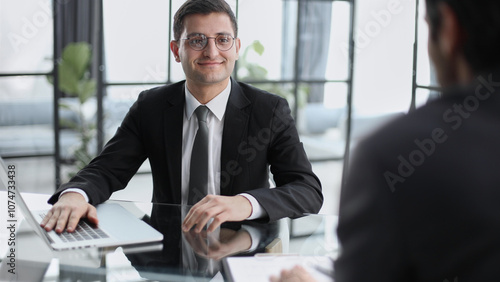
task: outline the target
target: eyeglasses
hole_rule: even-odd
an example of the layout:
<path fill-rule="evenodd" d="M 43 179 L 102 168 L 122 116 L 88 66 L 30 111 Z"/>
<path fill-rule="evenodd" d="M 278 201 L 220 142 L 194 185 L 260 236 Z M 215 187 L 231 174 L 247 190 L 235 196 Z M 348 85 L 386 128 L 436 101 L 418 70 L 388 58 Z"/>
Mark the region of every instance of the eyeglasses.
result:
<path fill-rule="evenodd" d="M 234 40 L 235 38 L 229 35 L 225 34 L 221 34 L 215 37 L 208 37 L 203 34 L 197 34 L 181 40 L 187 40 L 189 45 L 193 50 L 200 51 L 206 48 L 208 44 L 208 39 L 214 39 L 216 47 L 221 51 L 226 51 L 232 48 L 234 44 Z"/>

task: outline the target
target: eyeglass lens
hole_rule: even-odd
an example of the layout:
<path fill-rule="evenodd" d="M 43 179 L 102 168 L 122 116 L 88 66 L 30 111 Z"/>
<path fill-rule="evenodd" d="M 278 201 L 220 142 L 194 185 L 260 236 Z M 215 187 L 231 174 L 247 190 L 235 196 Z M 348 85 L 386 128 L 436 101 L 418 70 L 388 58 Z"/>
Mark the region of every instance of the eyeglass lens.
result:
<path fill-rule="evenodd" d="M 202 34 L 194 36 L 187 38 L 189 44 L 193 49 L 198 51 L 202 50 L 206 47 L 208 43 L 208 39 L 212 38 L 213 39 L 215 40 L 215 43 L 218 49 L 222 51 L 226 51 L 230 49 L 233 45 L 234 40 L 233 39 L 230 35 L 226 35 L 222 34 L 214 38 L 215 37 L 208 37 Z"/>

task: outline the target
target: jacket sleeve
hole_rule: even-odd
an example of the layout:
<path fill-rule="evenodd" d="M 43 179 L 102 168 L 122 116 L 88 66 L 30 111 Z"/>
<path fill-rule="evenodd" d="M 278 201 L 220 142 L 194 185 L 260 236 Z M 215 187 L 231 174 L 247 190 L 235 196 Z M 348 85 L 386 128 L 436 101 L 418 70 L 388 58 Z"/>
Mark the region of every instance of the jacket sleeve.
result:
<path fill-rule="evenodd" d="M 101 153 L 66 183 L 60 186 L 48 202 L 52 204 L 56 202 L 61 192 L 69 188 L 77 188 L 81 189 L 88 195 L 90 203 L 94 205 L 107 201 L 113 192 L 124 188 L 137 171 L 146 158 L 144 147 L 141 139 L 140 128 L 140 122 L 141 101 L 145 93 L 141 93 L 138 99 L 130 109 L 114 136 L 106 145 Z"/>
<path fill-rule="evenodd" d="M 267 151 L 267 159 L 270 165 L 270 169 L 277 187 L 271 189 L 263 188 L 247 191 L 245 191 L 255 197 L 259 203 L 267 213 L 270 221 L 286 217 L 295 218 L 303 216 L 308 213 L 317 213 L 321 208 L 323 201 L 323 196 L 319 179 L 312 171 L 311 165 L 304 150 L 303 145 L 300 141 L 290 109 L 285 99 L 279 98 L 273 109 L 273 116 L 270 125 L 270 133 L 271 137 Z"/>

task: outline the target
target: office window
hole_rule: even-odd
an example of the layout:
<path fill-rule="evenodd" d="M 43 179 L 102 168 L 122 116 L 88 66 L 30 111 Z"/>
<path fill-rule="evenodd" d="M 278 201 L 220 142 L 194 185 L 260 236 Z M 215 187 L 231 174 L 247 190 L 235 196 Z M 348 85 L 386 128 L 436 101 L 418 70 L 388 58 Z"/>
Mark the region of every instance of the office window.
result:
<path fill-rule="evenodd" d="M 53 94 L 53 86 L 47 81 L 47 76 L 52 70 L 53 36 L 52 1 L 38 1 L 32 0 L 26 1 L 0 0 L 0 7 L 0 62 L 0 155 L 4 157 L 22 157 L 46 155 L 53 154 L 54 149 L 53 118 L 52 106 Z"/>
<path fill-rule="evenodd" d="M 131 0 L 110 0 L 103 1 L 104 39 L 104 47 L 106 71 L 106 81 L 116 83 L 122 82 L 161 83 L 167 81 L 167 56 L 169 56 L 169 2 L 161 0 L 147 0 L 143 1 Z"/>
<path fill-rule="evenodd" d="M 0 73 L 4 74 L 11 73 L 33 73 L 37 72 L 42 73 L 52 71 L 53 35 L 53 31 L 52 8 L 51 1 L 25 0 L 27 1 L 0 0 L 0 32 L 2 36 L 0 48 Z"/>
<path fill-rule="evenodd" d="M 388 0 L 386 1 L 358 1 L 356 7 L 355 50 L 356 56 L 354 68 L 353 99 L 352 106 L 353 112 L 352 116 L 353 144 L 361 137 L 366 135 L 368 128 L 374 129 L 395 117 L 402 115 L 415 108 L 424 104 L 437 93 L 432 89 L 436 86 L 434 75 L 427 52 L 427 25 L 424 20 L 425 14 L 425 1 L 406 1 Z M 414 43 L 417 43 L 417 49 L 414 53 Z M 412 81 L 415 70 L 415 83 Z M 414 33 L 418 28 L 418 34 Z"/>
<path fill-rule="evenodd" d="M 259 0 L 255 1 L 241 0 L 238 3 L 238 18 L 239 30 L 238 35 L 241 40 L 240 59 L 237 72 L 238 77 L 242 79 L 250 77 L 254 79 L 248 71 L 248 67 L 259 66 L 267 73 L 258 79 L 274 80 L 278 80 L 282 79 L 281 68 L 283 59 L 281 55 L 283 43 L 283 28 L 282 24 L 283 18 L 283 1 L 273 1 Z M 260 54 L 256 52 L 253 45 L 256 40 L 263 48 L 263 52 Z M 286 47 L 293 49 L 295 45 Z"/>
<path fill-rule="evenodd" d="M 22 187 L 24 192 L 39 192 L 52 191 L 54 187 L 54 158 L 53 101 L 53 86 L 48 82 L 47 77 L 53 70 L 53 27 L 52 0 L 28 0 L 24 1 L 8 0 L 0 0 L 0 155 L 9 164 L 15 164 L 17 168 L 16 181 Z M 64 139 L 71 142 L 71 137 Z"/>

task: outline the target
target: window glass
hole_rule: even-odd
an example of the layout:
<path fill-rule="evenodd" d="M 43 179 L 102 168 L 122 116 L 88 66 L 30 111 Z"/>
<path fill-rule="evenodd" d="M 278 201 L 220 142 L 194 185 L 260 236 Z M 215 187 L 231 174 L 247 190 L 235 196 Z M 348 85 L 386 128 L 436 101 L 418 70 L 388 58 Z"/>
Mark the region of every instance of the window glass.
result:
<path fill-rule="evenodd" d="M 44 155 L 53 153 L 54 147 L 53 114 L 52 87 L 48 82 L 46 78 L 42 76 L 20 76 L 16 77 L 4 77 L 0 78 L 0 155 L 6 157 L 44 154 Z M 69 137 L 61 141 L 75 140 Z"/>
<path fill-rule="evenodd" d="M 0 0 L 0 73 L 21 73 L 50 72 L 52 69 L 53 37 L 52 1 L 46 0 L 27 0 L 23 1 L 9 0 Z"/>
<path fill-rule="evenodd" d="M 430 97 L 429 96 L 431 93 L 432 92 L 427 89 L 421 88 L 417 88 L 416 93 L 416 98 L 415 102 L 417 108 L 418 107 L 425 105 L 428 102 Z"/>
<path fill-rule="evenodd" d="M 331 22 L 331 28 L 329 48 L 327 59 L 326 78 L 329 80 L 346 80 L 348 77 L 349 44 L 350 20 L 350 4 L 343 1 L 336 1 L 332 3 Z"/>
<path fill-rule="evenodd" d="M 299 103 L 298 106 L 298 126 L 299 132 L 308 135 L 328 134 L 331 130 L 337 130 L 341 123 L 343 118 L 345 118 L 346 109 L 347 93 L 348 89 L 347 84 L 343 83 L 318 83 L 300 84 L 298 92 Z M 313 93 L 318 97 L 312 97 Z"/>
<path fill-rule="evenodd" d="M 425 20 L 425 2 L 421 1 L 419 7 L 418 30 L 418 42 L 417 65 L 417 84 L 424 86 L 437 86 L 437 82 L 435 80 L 435 76 L 428 52 L 428 36 L 429 30 L 428 25 Z"/>
<path fill-rule="evenodd" d="M 250 80 L 275 80 L 282 79 L 282 35 L 283 31 L 282 27 L 283 7 L 283 1 L 254 0 L 250 1 L 249 0 L 239 1 L 238 16 L 239 30 L 238 35 L 241 40 L 240 58 L 238 62 L 238 78 Z M 257 75 L 252 75 L 251 68 L 256 68 L 260 70 Z M 287 49 L 293 49 L 295 46 L 286 46 Z"/>
<path fill-rule="evenodd" d="M 347 99 L 348 85 L 345 83 L 326 83 L 325 86 L 324 104 L 326 108 L 337 108 L 335 109 L 345 108 L 347 105 Z"/>
<path fill-rule="evenodd" d="M 47 77 L 43 76 L 14 76 L 10 77 L 0 77 L 0 102 L 10 101 L 15 100 L 51 100 L 53 96 L 53 89 L 52 84 L 49 83 Z"/>
<path fill-rule="evenodd" d="M 327 69 L 333 69 L 339 67 L 339 62 L 329 65 L 329 53 L 336 48 L 332 48 L 331 44 L 333 40 L 332 36 L 332 32 L 341 29 L 333 24 L 333 1 L 300 1 L 297 16 L 299 27 L 298 53 L 297 76 L 302 80 L 325 80 Z M 348 12 L 339 18 L 337 12 L 335 22 L 342 22 L 342 18 L 350 17 Z M 341 46 L 339 41 L 335 47 Z M 348 22 L 344 28 L 348 28 Z"/>
<path fill-rule="evenodd" d="M 413 70 L 413 52 L 415 16 L 415 3 L 411 1 L 357 1 L 356 5 L 355 48 L 353 91 L 353 106 L 354 118 L 358 115 L 363 118 L 373 115 L 388 114 L 408 111 L 411 101 Z"/>
<path fill-rule="evenodd" d="M 103 2 L 104 18 L 104 37 L 106 73 L 107 82 L 167 82 L 167 57 L 170 51 L 168 38 L 169 30 L 169 1 L 157 0 L 107 0 Z"/>

